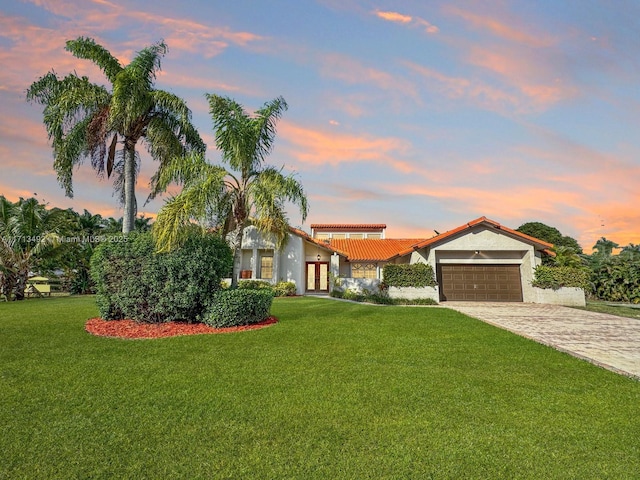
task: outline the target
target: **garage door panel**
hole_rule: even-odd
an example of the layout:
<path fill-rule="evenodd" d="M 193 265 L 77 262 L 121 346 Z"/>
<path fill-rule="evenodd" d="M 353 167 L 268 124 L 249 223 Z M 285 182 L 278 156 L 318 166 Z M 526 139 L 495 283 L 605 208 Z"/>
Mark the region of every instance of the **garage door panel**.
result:
<path fill-rule="evenodd" d="M 522 291 L 519 265 L 454 265 L 440 264 L 438 267 L 442 300 L 461 301 L 505 301 L 522 302 Z"/>

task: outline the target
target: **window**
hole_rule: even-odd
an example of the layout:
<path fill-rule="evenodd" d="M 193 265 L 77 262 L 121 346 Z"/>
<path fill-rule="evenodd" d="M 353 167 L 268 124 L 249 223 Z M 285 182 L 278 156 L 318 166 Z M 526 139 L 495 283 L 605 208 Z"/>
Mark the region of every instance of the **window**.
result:
<path fill-rule="evenodd" d="M 332 239 L 344 239 L 346 238 L 346 234 L 342 233 L 333 233 L 332 235 Z"/>
<path fill-rule="evenodd" d="M 317 239 L 320 240 L 328 240 L 330 237 L 331 236 L 327 233 L 317 233 L 316 236 Z"/>
<path fill-rule="evenodd" d="M 364 237 L 365 236 L 361 233 L 351 233 L 349 236 L 350 239 L 363 239 Z"/>
<path fill-rule="evenodd" d="M 373 279 L 377 278 L 377 265 L 371 263 L 367 264 L 359 263 L 353 263 L 351 266 L 351 272 L 352 278 L 362 278 Z"/>
<path fill-rule="evenodd" d="M 269 279 L 269 280 L 273 278 L 273 256 L 261 256 L 261 271 L 260 278 L 265 280 Z"/>
<path fill-rule="evenodd" d="M 369 233 L 368 235 L 367 233 L 367 238 L 370 239 L 381 239 L 381 234 L 377 233 Z"/>

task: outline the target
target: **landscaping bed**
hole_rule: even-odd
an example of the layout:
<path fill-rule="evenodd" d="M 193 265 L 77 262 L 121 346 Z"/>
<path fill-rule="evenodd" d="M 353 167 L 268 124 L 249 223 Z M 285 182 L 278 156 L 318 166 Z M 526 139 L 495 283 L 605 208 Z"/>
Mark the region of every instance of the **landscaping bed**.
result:
<path fill-rule="evenodd" d="M 87 321 L 85 328 L 87 332 L 97 336 L 111 337 L 127 339 L 159 338 L 186 335 L 231 333 L 241 331 L 254 330 L 266 327 L 277 323 L 276 317 L 270 317 L 256 324 L 219 328 L 214 328 L 201 323 L 172 322 L 158 323 L 146 323 L 136 322 L 132 320 L 104 320 L 100 318 L 93 318 Z"/>

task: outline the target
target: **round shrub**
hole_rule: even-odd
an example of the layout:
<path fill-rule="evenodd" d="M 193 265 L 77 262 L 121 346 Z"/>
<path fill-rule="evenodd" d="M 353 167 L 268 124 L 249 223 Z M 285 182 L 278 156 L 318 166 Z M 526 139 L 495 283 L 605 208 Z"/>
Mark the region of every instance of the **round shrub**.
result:
<path fill-rule="evenodd" d="M 294 296 L 296 293 L 296 285 L 294 282 L 290 282 L 280 281 L 273 287 L 275 296 L 279 297 L 290 296 Z"/>
<path fill-rule="evenodd" d="M 218 292 L 215 296 L 214 302 L 209 308 L 204 318 L 204 323 L 215 328 L 231 327 L 258 323 L 266 319 L 270 316 L 270 309 L 273 299 L 273 291 L 270 289 L 232 289 Z"/>
<path fill-rule="evenodd" d="M 191 322 L 202 321 L 202 316 L 212 302 L 215 294 L 221 287 L 221 280 L 228 272 L 232 264 L 232 252 L 221 238 L 196 232 L 191 233 L 182 247 L 167 253 L 155 253 L 153 239 L 150 233 L 133 233 L 126 236 L 122 242 L 103 243 L 97 247 L 91 261 L 91 273 L 96 286 L 97 302 L 102 318 L 107 319 L 129 318 L 137 321 L 150 322 L 184 321 Z"/>

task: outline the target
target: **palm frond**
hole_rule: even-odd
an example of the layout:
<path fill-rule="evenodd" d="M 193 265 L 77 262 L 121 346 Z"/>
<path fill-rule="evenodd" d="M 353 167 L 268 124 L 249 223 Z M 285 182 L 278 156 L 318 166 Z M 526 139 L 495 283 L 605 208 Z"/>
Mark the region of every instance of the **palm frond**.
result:
<path fill-rule="evenodd" d="M 183 144 L 186 150 L 193 150 L 204 153 L 206 149 L 206 145 L 193 125 L 191 121 L 191 111 L 182 99 L 171 93 L 161 90 L 153 90 L 151 94 L 155 105 L 153 116 L 158 117 L 170 127 L 174 134 Z"/>
<path fill-rule="evenodd" d="M 288 110 L 288 105 L 283 97 L 280 96 L 275 99 L 264 104 L 262 108 L 256 111 L 255 126 L 257 130 L 257 142 L 256 155 L 261 163 L 272 150 L 276 132 L 276 126 L 277 122 L 281 117 L 284 111 Z"/>
<path fill-rule="evenodd" d="M 72 178 L 73 168 L 77 165 L 81 163 L 89 149 L 86 136 L 88 124 L 90 123 L 92 117 L 87 117 L 79 122 L 64 136 L 53 141 L 54 158 L 54 169 L 57 174 L 57 179 L 59 183 L 65 190 L 65 195 L 73 199 L 73 189 Z"/>
<path fill-rule="evenodd" d="M 210 105 L 210 113 L 212 117 L 216 139 L 216 145 L 221 152 L 223 161 L 227 162 L 234 171 L 247 172 L 255 168 L 254 163 L 257 138 L 255 130 L 252 126 L 252 120 L 239 103 L 230 98 L 205 93 Z"/>
<path fill-rule="evenodd" d="M 182 244 L 185 237 L 185 228 L 194 221 L 198 222 L 202 225 L 206 217 L 207 207 L 209 203 L 209 197 L 211 193 L 209 186 L 204 183 L 183 189 L 180 194 L 169 199 L 160 210 L 152 229 L 157 251 L 164 252 L 171 250 Z"/>
<path fill-rule="evenodd" d="M 156 43 L 139 51 L 129 65 L 126 66 L 125 69 L 132 71 L 135 78 L 142 80 L 146 83 L 147 90 L 151 88 L 156 78 L 156 71 L 161 70 L 161 58 L 167 53 L 167 46 L 162 40 Z"/>
<path fill-rule="evenodd" d="M 77 58 L 90 60 L 100 68 L 111 83 L 114 83 L 116 77 L 123 68 L 119 62 L 110 52 L 90 38 L 84 37 L 80 37 L 66 42 L 66 50 L 70 52 Z"/>
<path fill-rule="evenodd" d="M 152 192 L 149 198 L 154 198 L 160 193 L 166 190 L 170 184 L 186 185 L 192 183 L 197 183 L 198 179 L 204 179 L 212 166 L 208 164 L 202 154 L 193 152 L 182 156 L 175 156 L 170 158 L 167 162 L 163 163 L 156 173 L 152 178 Z"/>
<path fill-rule="evenodd" d="M 254 208 L 266 211 L 271 205 L 277 205 L 281 207 L 286 200 L 298 206 L 303 222 L 305 221 L 308 213 L 308 201 L 302 185 L 297 179 L 295 174 L 284 175 L 281 169 L 277 169 L 273 167 L 265 167 L 256 177 L 256 181 L 251 185 L 254 190 L 253 194 L 256 199 Z M 260 206 L 264 204 L 264 208 Z"/>

